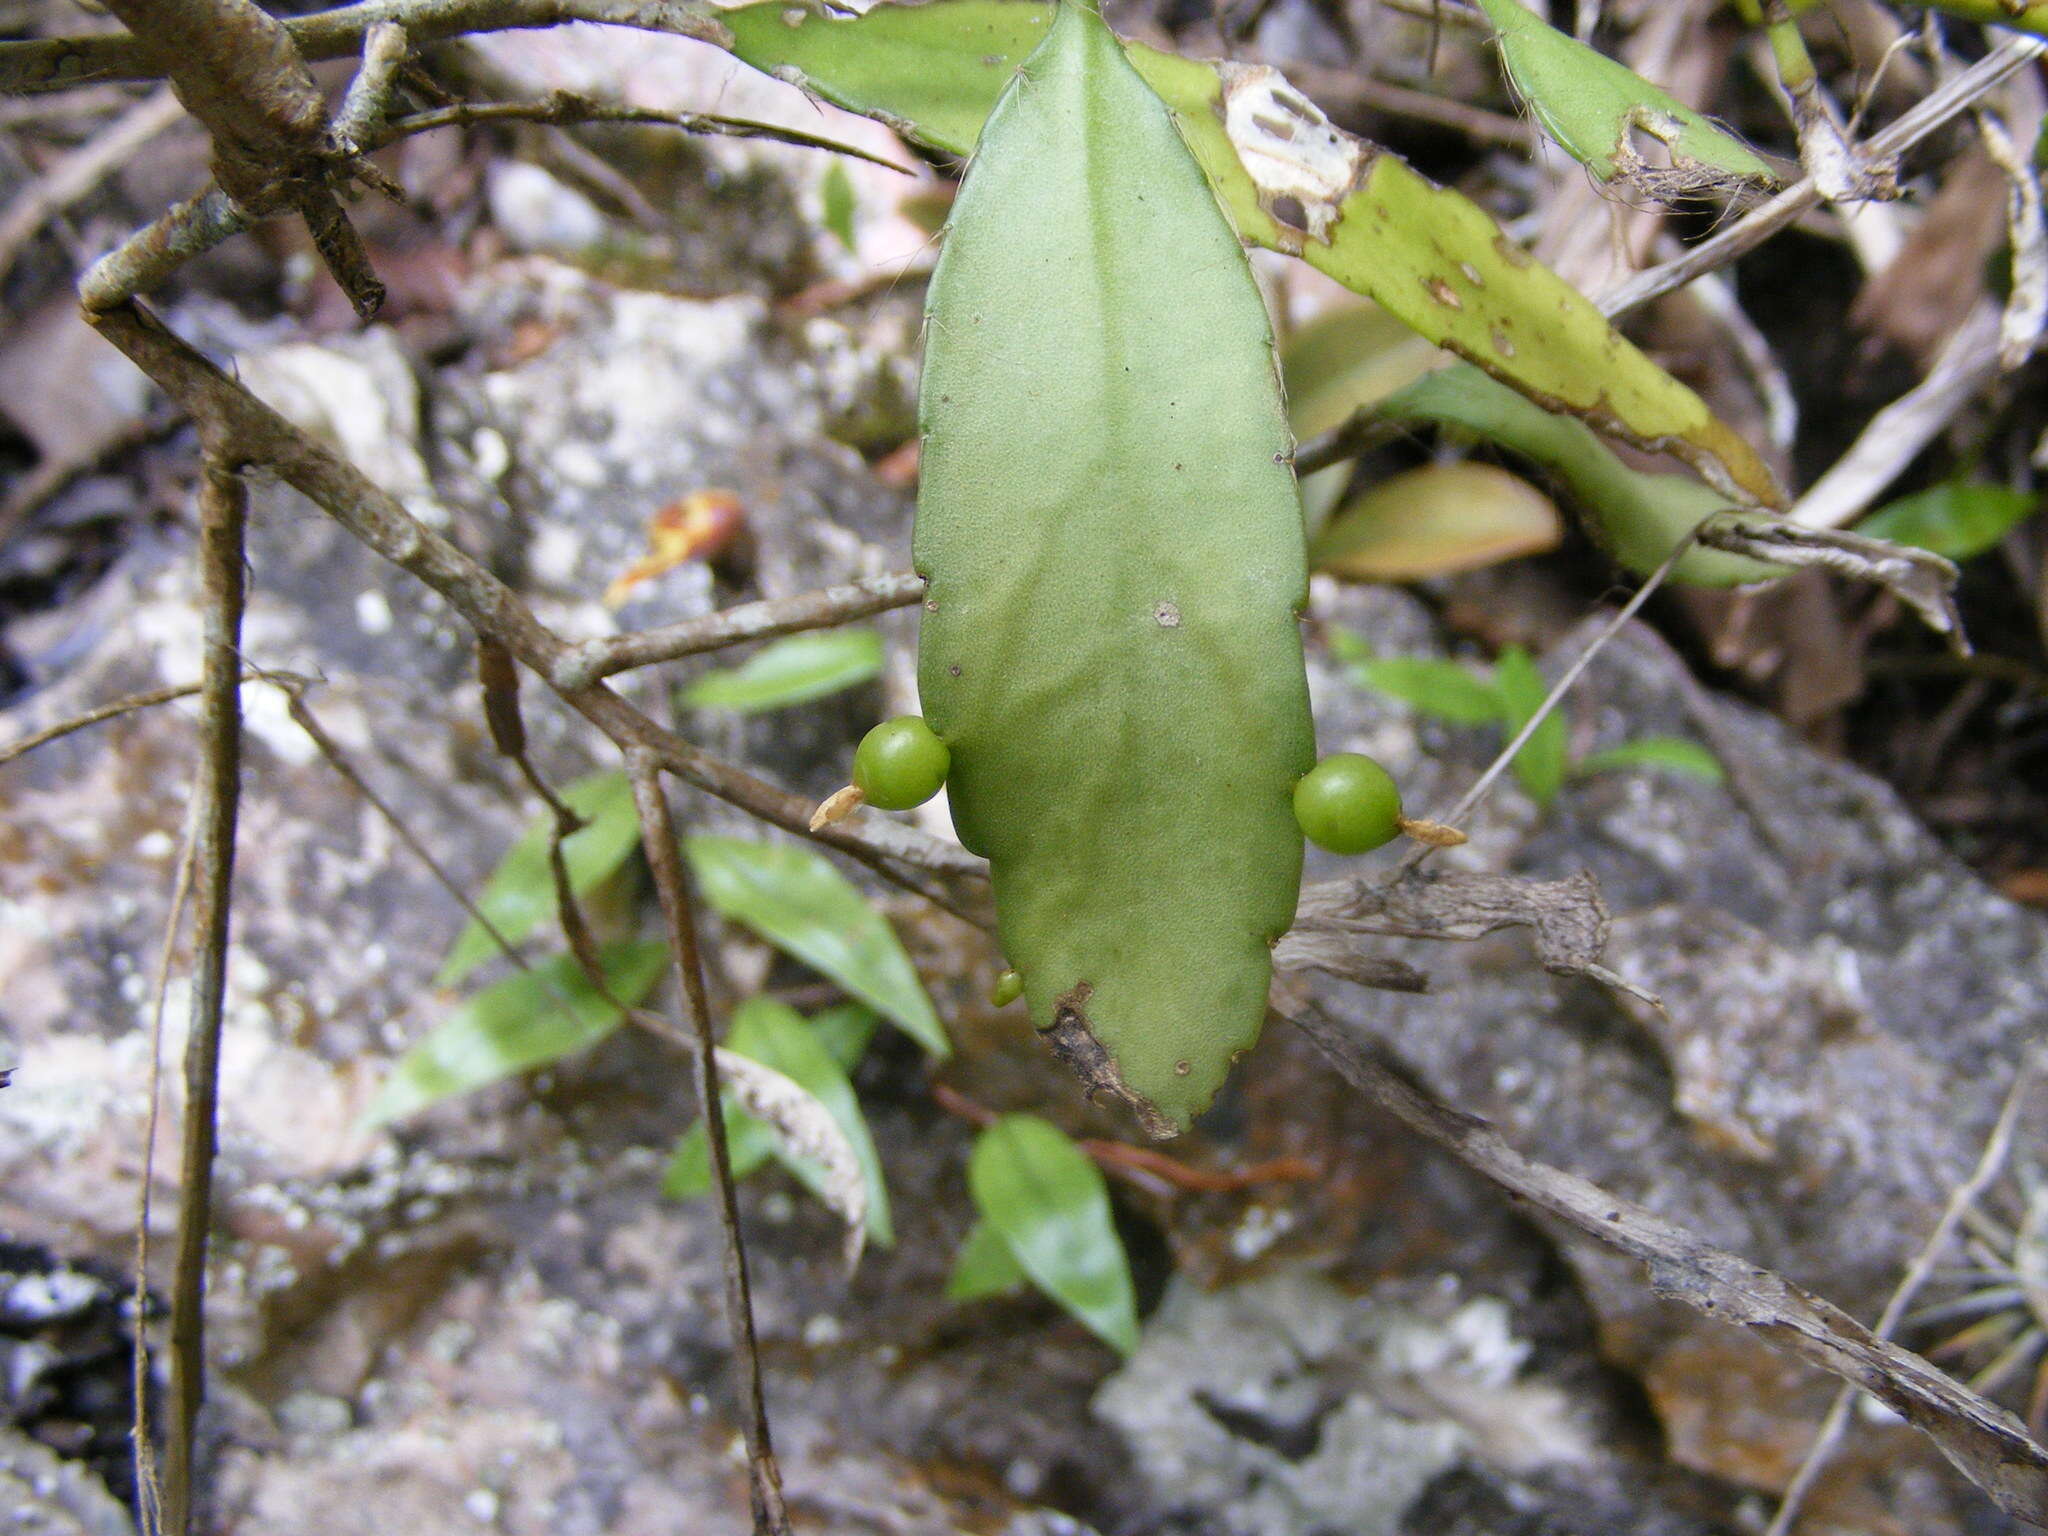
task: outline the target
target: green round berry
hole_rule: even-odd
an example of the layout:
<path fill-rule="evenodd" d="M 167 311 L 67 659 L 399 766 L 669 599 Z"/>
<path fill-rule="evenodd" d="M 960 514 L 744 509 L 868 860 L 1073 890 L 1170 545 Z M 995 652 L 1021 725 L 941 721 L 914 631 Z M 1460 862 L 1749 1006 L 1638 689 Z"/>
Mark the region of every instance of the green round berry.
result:
<path fill-rule="evenodd" d="M 1013 968 L 1002 971 L 995 980 L 989 995 L 990 1005 L 995 1008 L 1005 1007 L 1022 995 L 1024 987 L 1023 979 L 1020 972 Z"/>
<path fill-rule="evenodd" d="M 856 750 L 853 781 L 867 803 L 885 810 L 906 810 L 931 799 L 945 782 L 950 766 L 950 751 L 920 716 L 900 716 L 870 729 Z"/>
<path fill-rule="evenodd" d="M 1381 847 L 1397 835 L 1402 812 L 1399 792 L 1391 776 L 1375 760 L 1357 753 L 1339 753 L 1324 758 L 1296 784 L 1293 800 L 1296 821 L 1307 838 L 1322 848 L 1341 855 L 1362 853 Z"/>

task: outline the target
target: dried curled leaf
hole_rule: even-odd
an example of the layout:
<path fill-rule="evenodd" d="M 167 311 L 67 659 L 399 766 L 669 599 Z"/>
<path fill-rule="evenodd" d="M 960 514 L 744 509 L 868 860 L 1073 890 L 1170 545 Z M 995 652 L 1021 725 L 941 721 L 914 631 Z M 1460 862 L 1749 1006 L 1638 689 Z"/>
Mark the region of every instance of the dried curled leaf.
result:
<path fill-rule="evenodd" d="M 1409 938 L 1470 941 L 1511 926 L 1530 927 L 1539 961 L 1553 974 L 1586 977 L 1655 1004 L 1656 999 L 1601 965 L 1611 921 L 1596 880 L 1589 872 L 1554 882 L 1483 873 L 1411 871 L 1385 881 L 1331 881 L 1304 889 L 1296 918 L 1296 932 L 1304 934 L 1377 934 Z"/>
<path fill-rule="evenodd" d="M 1682 198 L 1755 186 L 1774 187 L 1780 180 L 1771 167 L 1739 140 L 1673 96 L 1616 61 L 1546 24 L 1519 0 L 1475 0 L 1495 28 L 1508 77 L 1550 137 L 1603 181 L 1622 181 L 1658 198 Z M 1651 165 L 1635 146 L 1638 132 L 1662 144 L 1669 153 L 1669 166 Z"/>
<path fill-rule="evenodd" d="M 856 1263 L 866 1240 L 868 1216 L 868 1181 L 857 1152 L 831 1111 L 817 1098 L 785 1074 L 721 1046 L 715 1054 L 722 1084 L 742 1110 L 770 1128 L 783 1151 L 790 1157 L 807 1161 L 824 1171 L 820 1197 L 847 1225 L 845 1256 L 849 1267 Z"/>

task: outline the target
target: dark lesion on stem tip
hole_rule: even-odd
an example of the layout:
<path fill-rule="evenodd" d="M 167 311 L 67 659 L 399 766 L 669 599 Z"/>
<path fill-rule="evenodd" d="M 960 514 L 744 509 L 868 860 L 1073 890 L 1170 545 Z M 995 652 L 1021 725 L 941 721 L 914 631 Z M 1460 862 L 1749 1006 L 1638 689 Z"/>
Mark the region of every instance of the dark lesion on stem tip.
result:
<path fill-rule="evenodd" d="M 1080 1079 L 1090 1103 L 1103 1093 L 1131 1110 L 1148 1136 L 1156 1140 L 1172 1139 L 1181 1129 L 1149 1100 L 1129 1088 L 1122 1079 L 1114 1059 L 1095 1036 L 1084 1009 L 1094 990 L 1091 983 L 1081 980 L 1055 1000 L 1052 1023 L 1038 1032 L 1056 1058 Z"/>

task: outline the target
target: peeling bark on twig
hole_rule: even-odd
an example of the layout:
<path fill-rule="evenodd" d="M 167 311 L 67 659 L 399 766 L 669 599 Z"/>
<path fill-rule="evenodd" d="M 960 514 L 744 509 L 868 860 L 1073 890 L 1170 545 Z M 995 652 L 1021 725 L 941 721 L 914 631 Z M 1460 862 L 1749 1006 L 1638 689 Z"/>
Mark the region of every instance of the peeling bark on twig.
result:
<path fill-rule="evenodd" d="M 294 209 L 304 217 L 315 244 L 359 314 L 367 318 L 381 307 L 384 291 L 338 198 L 335 186 L 353 177 L 355 154 L 330 137 L 325 101 L 284 24 L 248 0 L 107 0 L 108 7 L 131 30 L 144 52 L 169 79 L 181 102 L 210 131 L 214 147 L 212 170 L 218 186 L 238 209 L 258 218 Z"/>
<path fill-rule="evenodd" d="M 136 305 L 126 304 L 90 316 L 98 329 L 199 421 L 229 435 L 249 462 L 262 464 L 321 507 L 365 544 L 439 593 L 478 632 L 502 642 L 522 664 L 543 677 L 554 678 L 571 648 L 537 620 L 510 588 L 419 520 L 353 466 L 288 423 Z M 806 836 L 811 802 L 701 751 L 657 724 L 601 683 L 557 691 L 563 699 L 621 747 L 639 746 L 657 755 L 666 771 L 770 823 Z M 986 881 L 985 864 L 962 849 L 907 825 L 878 818 L 862 818 L 822 830 L 813 839 L 857 858 L 882 876 L 967 916 L 972 905 L 920 875 L 920 870 L 947 880 Z"/>

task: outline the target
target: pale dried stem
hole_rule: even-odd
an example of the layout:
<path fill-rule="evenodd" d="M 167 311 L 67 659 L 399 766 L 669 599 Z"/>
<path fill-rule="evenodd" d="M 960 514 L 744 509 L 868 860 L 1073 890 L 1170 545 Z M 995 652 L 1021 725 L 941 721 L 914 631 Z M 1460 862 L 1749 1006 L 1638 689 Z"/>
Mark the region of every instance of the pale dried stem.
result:
<path fill-rule="evenodd" d="M 195 817 L 188 814 L 151 992 L 147 1103 L 137 1201 L 132 1309 L 131 1390 L 133 1395 L 132 1452 L 142 1536 L 157 1536 L 161 1529 L 162 1497 L 149 1403 L 152 1385 L 147 1337 L 150 1302 L 148 1275 L 157 1137 L 161 1116 L 162 1044 L 169 985 L 182 918 L 191 889 L 197 854 Z M 196 793 L 191 808 L 195 816 L 198 807 Z"/>
<path fill-rule="evenodd" d="M 635 747 L 625 754 L 646 852 L 666 924 L 687 1018 L 700 1122 L 704 1125 L 717 1209 L 724 1237 L 725 1302 L 739 1368 L 743 1432 L 749 1457 L 751 1502 L 756 1536 L 786 1536 L 789 1528 L 766 1409 L 746 1259 L 721 1102 L 717 1053 L 691 896 L 661 773 L 663 765 L 653 753 Z"/>
<path fill-rule="evenodd" d="M 1879 1339 L 1889 1338 L 1950 1242 L 1965 1215 L 1996 1179 L 2009 1153 L 2022 1108 L 2048 1059 L 2037 1047 L 2023 1057 L 1974 1170 L 1953 1189 L 1933 1230 L 1915 1255 L 1871 1330 Z M 1857 1392 L 1846 1386 L 1837 1393 L 1799 1469 L 1785 1491 L 1764 1536 L 1789 1536 L 1798 1513 L 1845 1431 Z"/>
<path fill-rule="evenodd" d="M 1675 545 L 1662 563 L 1645 579 L 1622 609 L 1605 625 L 1555 683 L 1537 709 L 1482 774 L 1449 811 L 1433 820 L 1451 828 L 1462 828 L 1483 798 L 1578 680 L 1597 655 L 1629 623 L 1654 592 L 1662 585 L 1697 540 L 1697 526 Z M 1396 867 L 1396 876 L 1414 869 L 1438 847 L 1456 845 L 1420 840 L 1406 851 Z"/>
<path fill-rule="evenodd" d="M 1321 1049 L 1343 1077 L 1376 1105 L 1538 1211 L 1646 1265 L 1654 1293 L 1741 1329 L 1875 1396 L 1935 1441 L 1957 1467 L 2009 1513 L 2038 1522 L 2048 1515 L 2048 1453 L 2012 1418 L 1920 1358 L 1889 1343 L 1840 1310 L 1767 1269 L 1704 1242 L 1683 1228 L 1572 1173 L 1529 1159 L 1512 1148 L 1489 1123 L 1431 1100 L 1373 1057 L 1347 1028 L 1310 1006 L 1290 1018 Z"/>

